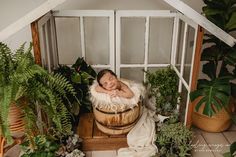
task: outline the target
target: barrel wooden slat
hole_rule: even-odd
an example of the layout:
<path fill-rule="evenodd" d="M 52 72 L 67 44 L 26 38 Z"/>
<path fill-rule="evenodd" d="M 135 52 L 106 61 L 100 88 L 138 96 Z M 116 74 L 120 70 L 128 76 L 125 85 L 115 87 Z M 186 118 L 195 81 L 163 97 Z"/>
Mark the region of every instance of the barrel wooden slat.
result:
<path fill-rule="evenodd" d="M 141 107 L 140 102 L 138 105 L 133 108 L 126 109 L 122 111 L 115 112 L 111 110 L 105 109 L 104 110 L 93 107 L 94 117 L 95 115 L 95 121 L 98 128 L 98 129 L 107 134 L 112 135 L 116 135 L 125 134 L 129 132 L 134 126 L 138 120 L 140 116 L 141 111 Z"/>

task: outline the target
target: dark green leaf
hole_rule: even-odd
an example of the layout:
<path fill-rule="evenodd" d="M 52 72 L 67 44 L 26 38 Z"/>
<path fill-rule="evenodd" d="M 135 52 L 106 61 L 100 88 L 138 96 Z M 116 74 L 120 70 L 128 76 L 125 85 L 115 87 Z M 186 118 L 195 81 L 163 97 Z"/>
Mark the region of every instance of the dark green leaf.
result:
<path fill-rule="evenodd" d="M 209 78 L 214 79 L 216 78 L 216 68 L 217 70 L 216 66 L 218 66 L 212 61 L 209 62 L 203 65 L 203 70 L 202 68 L 203 73 L 205 73 Z"/>
<path fill-rule="evenodd" d="M 235 155 L 233 154 L 236 153 L 236 142 L 235 142 L 233 143 L 232 143 L 230 147 L 230 151 L 231 155 Z"/>
<path fill-rule="evenodd" d="M 229 22 L 225 25 L 227 26 L 225 26 L 227 30 L 231 30 L 236 28 L 236 12 L 234 12 L 231 16 Z"/>

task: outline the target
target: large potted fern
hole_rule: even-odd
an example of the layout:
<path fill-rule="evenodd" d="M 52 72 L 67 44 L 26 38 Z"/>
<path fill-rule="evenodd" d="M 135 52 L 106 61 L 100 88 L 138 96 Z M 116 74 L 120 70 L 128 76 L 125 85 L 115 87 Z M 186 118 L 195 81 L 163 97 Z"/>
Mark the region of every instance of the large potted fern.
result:
<path fill-rule="evenodd" d="M 198 85 L 197 90 L 191 92 L 190 96 L 191 100 L 196 102 L 195 111 L 193 115 L 193 123 L 200 128 L 207 131 L 214 132 L 218 132 L 226 130 L 230 126 L 231 122 L 231 110 L 233 109 L 229 100 L 236 96 L 236 86 L 235 82 L 236 74 L 236 50 L 235 46 L 231 47 L 227 45 L 222 41 L 213 35 L 205 34 L 204 44 L 206 44 L 201 56 L 201 60 L 204 63 L 202 72 L 209 77 L 206 79 L 202 79 L 198 80 Z M 236 10 L 235 6 L 236 2 L 235 0 L 204 0 L 205 6 L 203 7 L 203 11 L 206 17 L 215 24 L 226 32 L 230 33 L 236 30 Z"/>
<path fill-rule="evenodd" d="M 34 59 L 31 53 L 31 45 L 26 51 L 24 48 L 24 44 L 14 53 L 10 50 L 6 44 L 0 43 L 0 135 L 7 139 L 8 143 L 12 143 L 12 132 L 17 131 L 19 128 L 13 128 L 18 127 L 10 122 L 16 122 L 16 120 L 11 120 L 11 115 L 15 118 L 14 114 L 11 114 L 11 110 L 12 106 L 16 106 L 17 110 L 21 112 L 18 117 L 20 117 L 24 124 L 24 126 L 19 126 L 22 131 L 30 133 L 31 132 L 36 132 L 39 130 L 44 131 L 48 125 L 52 125 L 58 131 L 65 134 L 71 132 L 71 126 L 68 112 L 62 100 L 63 97 L 66 97 L 66 93 L 70 93 L 70 94 L 75 96 L 75 92 L 71 84 L 68 83 L 65 78 L 58 74 L 51 74 L 41 67 L 39 65 L 35 64 Z M 41 111 L 42 115 L 47 115 L 40 119 L 44 120 L 38 120 L 37 115 Z M 44 125 L 43 121 L 47 121 L 46 125 Z"/>

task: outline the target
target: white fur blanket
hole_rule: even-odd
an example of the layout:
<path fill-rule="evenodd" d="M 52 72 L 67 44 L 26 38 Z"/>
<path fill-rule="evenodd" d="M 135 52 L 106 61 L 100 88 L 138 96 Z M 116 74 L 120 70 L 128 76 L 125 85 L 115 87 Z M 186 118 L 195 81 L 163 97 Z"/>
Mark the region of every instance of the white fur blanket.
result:
<path fill-rule="evenodd" d="M 91 96 L 90 99 L 94 107 L 98 108 L 99 109 L 108 109 L 114 111 L 123 111 L 127 109 L 128 108 L 132 108 L 135 106 L 137 106 L 139 101 L 140 101 L 140 97 L 143 97 L 145 93 L 145 89 L 143 85 L 129 80 L 120 79 L 120 81 L 122 81 L 124 83 L 133 91 L 134 95 L 133 97 L 129 99 L 121 97 L 110 97 L 110 95 L 103 93 L 97 92 L 95 89 L 98 84 L 97 81 L 93 81 L 95 82 L 90 86 L 90 92 Z"/>

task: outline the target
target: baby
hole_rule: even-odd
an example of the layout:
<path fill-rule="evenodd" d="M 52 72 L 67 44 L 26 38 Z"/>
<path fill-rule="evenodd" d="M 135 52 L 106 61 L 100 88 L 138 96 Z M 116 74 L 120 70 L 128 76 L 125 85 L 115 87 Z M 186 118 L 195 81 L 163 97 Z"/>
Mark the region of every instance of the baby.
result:
<path fill-rule="evenodd" d="M 131 98 L 135 95 L 134 94 L 128 86 L 122 82 L 118 80 L 116 74 L 112 71 L 108 69 L 104 69 L 99 72 L 97 76 L 97 81 L 99 85 L 96 86 L 95 90 L 98 92 L 109 94 L 112 97 L 122 97 L 130 99 Z"/>

